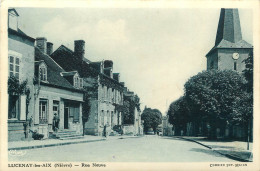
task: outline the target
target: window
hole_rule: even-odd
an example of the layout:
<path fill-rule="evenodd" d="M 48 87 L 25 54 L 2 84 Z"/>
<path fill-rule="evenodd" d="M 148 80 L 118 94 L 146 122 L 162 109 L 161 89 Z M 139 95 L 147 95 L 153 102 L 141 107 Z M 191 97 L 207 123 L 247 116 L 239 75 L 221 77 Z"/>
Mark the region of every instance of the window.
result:
<path fill-rule="evenodd" d="M 79 76 L 74 76 L 74 87 L 79 88 L 83 88 L 83 79 L 78 77 Z"/>
<path fill-rule="evenodd" d="M 47 100 L 41 99 L 40 98 L 39 107 L 39 123 L 42 124 L 46 124 L 48 123 L 48 119 Z"/>
<path fill-rule="evenodd" d="M 10 76 L 14 76 L 18 78 L 19 79 L 20 64 L 20 60 L 19 58 L 14 56 L 10 56 L 9 59 L 9 74 Z"/>
<path fill-rule="evenodd" d="M 78 77 L 76 76 L 74 76 L 74 87 L 78 87 Z"/>
<path fill-rule="evenodd" d="M 47 81 L 47 68 L 44 66 L 40 66 L 39 71 L 39 76 L 41 81 Z"/>
<path fill-rule="evenodd" d="M 9 95 L 9 103 L 8 108 L 9 106 L 8 115 L 8 119 L 17 119 L 19 114 L 19 96 L 17 96 Z"/>
<path fill-rule="evenodd" d="M 234 70 L 237 70 L 237 62 L 234 62 Z"/>
<path fill-rule="evenodd" d="M 83 79 L 81 78 L 79 78 L 79 87 L 82 88 L 83 88 Z"/>
<path fill-rule="evenodd" d="M 57 114 L 57 117 L 59 117 L 59 102 L 57 101 L 53 101 L 53 115 L 56 114 Z"/>

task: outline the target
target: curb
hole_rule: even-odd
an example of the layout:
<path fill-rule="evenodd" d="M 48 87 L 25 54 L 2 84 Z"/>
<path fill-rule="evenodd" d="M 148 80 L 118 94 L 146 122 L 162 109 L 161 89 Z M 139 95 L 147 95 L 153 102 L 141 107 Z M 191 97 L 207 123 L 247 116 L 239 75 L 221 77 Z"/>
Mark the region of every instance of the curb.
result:
<path fill-rule="evenodd" d="M 74 144 L 87 143 L 92 142 L 103 141 L 107 139 L 99 139 L 97 140 L 87 140 L 83 141 L 67 142 L 50 144 L 42 145 L 29 146 L 23 147 L 18 147 L 8 148 L 8 150 L 21 150 L 30 149 L 34 149 L 48 147 L 60 146 Z"/>
<path fill-rule="evenodd" d="M 96 142 L 101 141 L 105 141 L 108 139 L 103 138 L 102 139 L 92 140 L 79 141 L 69 142 L 54 143 L 52 144 L 38 145 L 32 146 L 16 147 L 8 148 L 8 150 L 18 150 L 33 149 L 48 147 L 60 146 L 67 145 L 76 144 L 85 143 Z M 141 136 L 139 137 L 121 137 L 116 139 L 122 139 L 137 138 L 141 138 Z"/>
<path fill-rule="evenodd" d="M 195 140 L 190 139 L 181 137 L 175 137 L 181 139 L 188 141 L 194 142 L 207 148 L 210 149 L 215 152 L 224 156 L 228 158 L 242 162 L 252 162 L 251 160 L 243 159 L 233 155 L 227 154 L 223 154 L 225 153 L 220 152 L 217 150 L 212 149 L 212 147 L 206 145 L 199 142 Z"/>

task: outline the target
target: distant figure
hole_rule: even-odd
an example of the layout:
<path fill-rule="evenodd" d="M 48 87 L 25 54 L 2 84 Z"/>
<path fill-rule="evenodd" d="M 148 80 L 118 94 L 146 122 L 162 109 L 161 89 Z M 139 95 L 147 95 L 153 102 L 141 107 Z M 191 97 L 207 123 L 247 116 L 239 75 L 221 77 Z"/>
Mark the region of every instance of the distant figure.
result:
<path fill-rule="evenodd" d="M 105 124 L 104 127 L 103 133 L 104 137 L 107 137 L 106 126 Z"/>
<path fill-rule="evenodd" d="M 56 133 L 58 131 L 59 125 L 59 119 L 57 115 L 57 113 L 55 113 L 53 119 L 53 129 Z"/>

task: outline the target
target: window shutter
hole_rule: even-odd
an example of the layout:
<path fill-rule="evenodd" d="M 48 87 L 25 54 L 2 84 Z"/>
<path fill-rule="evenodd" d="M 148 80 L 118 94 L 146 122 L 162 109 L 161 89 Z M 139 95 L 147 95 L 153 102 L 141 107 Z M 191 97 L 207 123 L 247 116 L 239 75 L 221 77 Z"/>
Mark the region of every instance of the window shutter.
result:
<path fill-rule="evenodd" d="M 21 98 L 20 107 L 21 111 L 20 109 L 20 120 L 26 120 L 26 95 L 23 95 L 19 98 Z"/>

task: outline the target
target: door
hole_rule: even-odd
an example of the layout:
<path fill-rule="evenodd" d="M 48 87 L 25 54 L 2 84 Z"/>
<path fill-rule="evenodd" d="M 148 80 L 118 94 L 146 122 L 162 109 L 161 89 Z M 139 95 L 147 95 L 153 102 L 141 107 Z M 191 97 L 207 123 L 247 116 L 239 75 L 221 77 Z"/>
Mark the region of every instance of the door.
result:
<path fill-rule="evenodd" d="M 69 109 L 70 108 L 66 107 L 64 109 L 64 129 L 68 129 L 68 121 L 69 113 Z"/>

